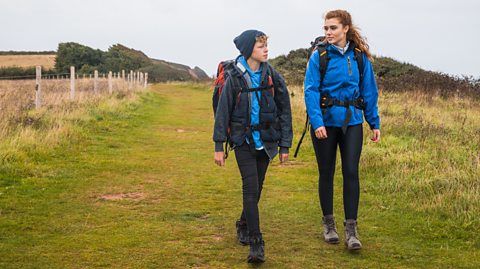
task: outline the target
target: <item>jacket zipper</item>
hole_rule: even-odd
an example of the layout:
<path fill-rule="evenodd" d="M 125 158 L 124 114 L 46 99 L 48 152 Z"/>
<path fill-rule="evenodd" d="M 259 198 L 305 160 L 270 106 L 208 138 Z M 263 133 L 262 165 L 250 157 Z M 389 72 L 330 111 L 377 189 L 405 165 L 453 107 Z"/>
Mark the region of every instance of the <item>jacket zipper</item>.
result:
<path fill-rule="evenodd" d="M 348 73 L 350 77 L 352 74 L 351 63 L 350 56 L 347 57 L 348 65 Z"/>

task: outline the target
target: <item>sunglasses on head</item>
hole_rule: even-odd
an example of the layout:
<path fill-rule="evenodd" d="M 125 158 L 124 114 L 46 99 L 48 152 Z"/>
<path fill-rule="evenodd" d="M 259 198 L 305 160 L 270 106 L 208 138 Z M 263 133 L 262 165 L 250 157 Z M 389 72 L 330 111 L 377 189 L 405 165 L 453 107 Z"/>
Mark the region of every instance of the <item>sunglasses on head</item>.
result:
<path fill-rule="evenodd" d="M 323 27 L 324 31 L 328 31 L 329 29 L 333 31 L 334 31 L 339 28 L 338 27 L 337 25 L 332 25 L 330 26 L 325 26 Z"/>

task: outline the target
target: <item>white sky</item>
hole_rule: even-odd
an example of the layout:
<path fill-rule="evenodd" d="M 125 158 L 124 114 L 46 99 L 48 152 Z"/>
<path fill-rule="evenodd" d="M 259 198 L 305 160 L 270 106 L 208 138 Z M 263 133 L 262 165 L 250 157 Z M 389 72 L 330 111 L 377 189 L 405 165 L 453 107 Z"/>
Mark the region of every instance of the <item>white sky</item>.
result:
<path fill-rule="evenodd" d="M 129 1 L 97 0 L 70 1 L 62 0 L 0 0 L 0 50 L 56 50 L 59 42 L 76 42 L 106 51 L 110 45 L 118 43 L 143 51 L 150 57 L 203 68 L 210 76 L 214 73 L 219 61 L 236 57 L 238 52 L 231 40 L 245 29 L 258 29 L 269 35 L 270 58 L 287 53 L 291 50 L 307 46 L 314 37 L 322 34 L 323 16 L 326 11 L 333 9 L 346 9 L 352 14 L 354 22 L 368 39 L 372 52 L 377 55 L 388 56 L 401 61 L 412 63 L 425 69 L 459 75 L 464 74 L 480 78 L 480 0 L 364 0 L 298 0 L 294 1 L 276 0 L 245 0 L 241 1 L 219 0 L 174 0 L 164 1 L 142 0 Z"/>

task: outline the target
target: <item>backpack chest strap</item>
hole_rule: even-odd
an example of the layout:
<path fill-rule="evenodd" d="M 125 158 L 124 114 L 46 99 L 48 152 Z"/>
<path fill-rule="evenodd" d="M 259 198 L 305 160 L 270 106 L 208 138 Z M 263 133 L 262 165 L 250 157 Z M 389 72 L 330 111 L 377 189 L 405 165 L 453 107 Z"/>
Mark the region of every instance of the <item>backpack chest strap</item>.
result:
<path fill-rule="evenodd" d="M 350 107 L 353 106 L 359 109 L 363 110 L 365 106 L 364 104 L 364 100 L 361 96 L 355 100 L 341 100 L 333 98 L 329 96 L 323 95 L 325 96 L 321 96 L 320 105 L 321 109 L 324 114 L 326 109 L 332 106 L 339 106 L 344 107 L 346 108 L 345 117 L 344 121 L 341 128 L 342 128 L 342 132 L 345 134 L 347 130 L 352 114 Z"/>

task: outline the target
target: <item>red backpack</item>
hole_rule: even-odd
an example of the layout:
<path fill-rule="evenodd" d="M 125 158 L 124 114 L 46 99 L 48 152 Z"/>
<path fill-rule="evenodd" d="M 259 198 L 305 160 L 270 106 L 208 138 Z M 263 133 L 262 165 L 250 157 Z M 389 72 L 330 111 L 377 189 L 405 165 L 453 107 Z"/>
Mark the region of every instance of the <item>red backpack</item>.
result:
<path fill-rule="evenodd" d="M 220 95 L 222 91 L 226 81 L 234 67 L 234 61 L 232 60 L 227 60 L 229 61 L 224 61 L 219 63 L 217 70 L 217 77 L 214 84 L 214 89 L 212 99 L 212 103 L 214 115 L 216 115 L 216 112 Z"/>

